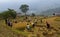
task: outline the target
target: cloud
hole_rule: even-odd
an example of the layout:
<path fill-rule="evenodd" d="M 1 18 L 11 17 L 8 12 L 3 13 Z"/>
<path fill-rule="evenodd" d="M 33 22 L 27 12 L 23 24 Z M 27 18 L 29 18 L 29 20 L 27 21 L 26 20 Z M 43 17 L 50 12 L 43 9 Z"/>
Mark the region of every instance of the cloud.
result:
<path fill-rule="evenodd" d="M 20 5 L 23 4 L 28 4 L 30 8 L 30 10 L 34 10 L 32 11 L 36 10 L 34 11 L 40 11 L 45 10 L 50 8 L 54 8 L 60 6 L 60 0 L 0 0 L 0 11 L 3 10 L 7 9 L 8 8 L 12 8 L 16 10 L 19 9 Z"/>
<path fill-rule="evenodd" d="M 14 2 L 18 2 L 20 0 L 0 0 L 0 4 L 4 3 L 8 3 L 11 2 L 9 3 Z"/>

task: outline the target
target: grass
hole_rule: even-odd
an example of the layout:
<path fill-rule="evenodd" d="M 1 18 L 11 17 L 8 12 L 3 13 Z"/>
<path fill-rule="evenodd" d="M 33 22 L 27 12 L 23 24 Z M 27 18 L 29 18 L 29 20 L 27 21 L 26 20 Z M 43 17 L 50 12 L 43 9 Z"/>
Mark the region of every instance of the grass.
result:
<path fill-rule="evenodd" d="M 58 23 L 54 21 L 57 17 L 47 17 L 47 18 L 40 17 L 38 18 L 37 16 L 36 19 L 38 19 L 38 20 L 43 19 L 43 21 L 44 23 L 40 23 L 40 21 L 37 21 L 38 22 L 37 25 L 40 25 L 40 27 L 37 27 L 32 29 L 36 35 L 37 35 L 39 28 L 41 28 L 40 32 L 42 32 L 43 33 L 44 31 L 47 31 L 48 29 L 47 30 L 45 26 L 46 26 L 46 23 L 45 22 L 46 22 L 46 19 L 51 24 L 52 27 L 54 27 L 54 30 L 49 32 L 49 31 L 47 33 L 51 33 L 54 32 L 55 30 L 60 30 L 58 29 L 58 26 L 60 26 L 60 25 L 57 25 Z M 21 23 L 16 24 L 14 27 L 16 26 L 16 27 L 18 31 L 23 31 L 24 32 L 23 30 L 25 30 L 24 28 L 26 27 L 26 23 L 28 23 L 28 22 L 25 22 L 23 20 L 24 24 L 23 23 L 21 24 Z M 34 22 L 35 19 L 35 17 L 31 17 L 32 18 L 32 21 L 29 23 Z M 57 34 L 57 31 L 56 31 Z M 43 35 L 43 34 L 40 34 Z M 43 24 L 41 25 L 41 24 Z M 41 30 L 43 30 L 41 31 Z M 31 34 L 33 34 L 31 33 Z M 42 26 L 42 27 L 41 27 Z M 52 28 L 53 29 L 53 28 Z M 45 29 L 45 30 L 44 29 Z M 27 32 L 26 32 L 27 33 Z M 37 33 L 36 32 L 37 32 Z M 23 33 L 24 34 L 24 33 Z M 30 34 L 29 34 L 30 35 Z M 32 36 L 32 35 L 31 36 Z M 58 36 L 59 36 L 59 35 Z"/>
<path fill-rule="evenodd" d="M 58 18 L 56 18 L 55 21 L 60 21 L 60 17 Z"/>
<path fill-rule="evenodd" d="M 60 37 L 60 31 L 59 27 L 60 29 L 60 25 L 59 21 L 55 21 L 58 20 L 60 20 L 59 18 L 60 18 L 60 17 L 50 17 L 44 18 L 42 16 L 43 22 L 44 23 L 40 23 L 40 21 L 36 21 L 38 22 L 37 25 L 40 25 L 34 28 L 31 27 L 34 32 L 30 32 L 26 31 L 25 26 L 26 28 L 26 24 L 29 22 L 26 22 L 26 21 L 21 18 L 21 19 L 19 18 L 16 20 L 19 21 L 18 23 L 14 23 L 12 28 L 8 26 L 7 27 L 4 23 L 4 20 L 0 20 L 0 32 L 4 32 L 5 33 L 0 33 L 0 36 L 2 37 L 6 36 L 4 37 L 9 37 L 7 36 L 11 37 L 15 36 L 13 37 L 33 37 L 31 36 L 38 37 L 36 36 L 45 37 Z M 54 28 L 48 29 L 46 27 L 46 19 L 48 21 L 51 26 L 52 27 Z M 36 17 L 30 17 L 32 21 L 28 23 L 31 25 L 31 24 L 29 23 L 34 22 L 35 18 Z M 38 18 L 37 16 L 36 19 L 40 20 L 42 18 L 40 17 Z M 22 20 L 23 22 L 19 23 L 21 22 L 18 20 L 21 20 L 22 19 Z M 45 32 L 46 32 L 46 33 L 45 34 Z M 4 35 L 3 36 L 3 34 L 4 34 Z"/>
<path fill-rule="evenodd" d="M 13 37 L 18 37 L 21 36 L 19 37 L 23 36 L 23 37 L 27 35 L 29 33 L 25 32 L 24 32 L 17 30 L 5 25 L 4 22 L 4 20 L 0 20 L 0 37 L 11 37 L 15 36 Z M 18 35 L 19 35 L 20 36 L 18 36 Z"/>

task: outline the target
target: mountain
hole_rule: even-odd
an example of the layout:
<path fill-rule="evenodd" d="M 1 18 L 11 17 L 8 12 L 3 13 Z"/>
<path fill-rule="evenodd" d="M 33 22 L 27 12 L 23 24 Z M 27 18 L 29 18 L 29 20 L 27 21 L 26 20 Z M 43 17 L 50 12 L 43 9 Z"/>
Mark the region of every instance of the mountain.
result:
<path fill-rule="evenodd" d="M 59 8 L 49 9 L 45 11 L 41 12 L 41 15 L 47 15 L 45 16 L 49 15 L 52 15 L 54 13 L 60 13 L 60 6 Z"/>

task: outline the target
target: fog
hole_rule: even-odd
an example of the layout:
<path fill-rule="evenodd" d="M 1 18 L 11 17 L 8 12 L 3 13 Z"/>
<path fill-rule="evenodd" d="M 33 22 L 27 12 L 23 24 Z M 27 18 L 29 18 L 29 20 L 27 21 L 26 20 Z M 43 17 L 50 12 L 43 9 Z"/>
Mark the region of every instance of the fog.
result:
<path fill-rule="evenodd" d="M 18 13 L 20 11 L 19 8 L 22 4 L 26 4 L 29 5 L 29 11 L 34 12 L 38 12 L 45 11 L 46 10 L 55 8 L 60 7 L 60 0 L 0 0 L 0 12 L 3 11 L 7 10 L 7 8 L 13 9 L 17 11 Z"/>

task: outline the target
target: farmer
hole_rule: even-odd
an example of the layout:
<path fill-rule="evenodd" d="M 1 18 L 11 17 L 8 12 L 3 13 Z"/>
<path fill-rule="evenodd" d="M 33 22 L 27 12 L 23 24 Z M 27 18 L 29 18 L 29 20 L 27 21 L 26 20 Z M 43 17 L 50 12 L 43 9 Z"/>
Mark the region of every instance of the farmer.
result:
<path fill-rule="evenodd" d="M 15 23 L 17 23 L 17 20 L 15 20 Z"/>
<path fill-rule="evenodd" d="M 32 24 L 33 29 L 35 27 L 37 22 L 33 23 Z"/>
<path fill-rule="evenodd" d="M 7 21 L 8 26 L 10 26 L 10 20 Z"/>
<path fill-rule="evenodd" d="M 11 23 L 9 19 L 7 22 L 8 27 L 9 26 L 12 27 L 12 21 Z"/>
<path fill-rule="evenodd" d="M 12 27 L 12 22 L 10 22 L 10 27 Z"/>
<path fill-rule="evenodd" d="M 42 20 L 41 18 L 41 22 L 42 24 Z"/>
<path fill-rule="evenodd" d="M 25 18 L 26 19 L 28 19 L 27 15 Z"/>
<path fill-rule="evenodd" d="M 30 31 L 30 25 L 28 23 L 26 27 L 28 31 L 29 29 Z"/>
<path fill-rule="evenodd" d="M 10 19 L 5 19 L 5 23 L 7 24 L 9 20 Z"/>
<path fill-rule="evenodd" d="M 47 22 L 46 21 L 47 28 L 50 28 L 50 24 Z"/>
<path fill-rule="evenodd" d="M 32 23 L 32 27 L 34 27 L 34 23 Z"/>
<path fill-rule="evenodd" d="M 5 19 L 5 23 L 7 24 L 7 19 Z"/>
<path fill-rule="evenodd" d="M 29 18 L 28 21 L 29 22 L 32 20 Z"/>

